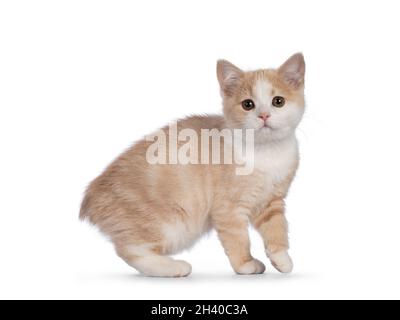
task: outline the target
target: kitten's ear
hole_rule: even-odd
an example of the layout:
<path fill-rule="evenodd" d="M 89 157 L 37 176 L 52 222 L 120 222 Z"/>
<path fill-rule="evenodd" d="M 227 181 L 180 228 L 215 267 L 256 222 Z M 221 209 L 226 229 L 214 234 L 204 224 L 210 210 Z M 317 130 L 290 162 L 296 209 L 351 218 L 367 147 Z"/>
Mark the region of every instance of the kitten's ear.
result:
<path fill-rule="evenodd" d="M 278 72 L 287 84 L 293 88 L 296 89 L 300 88 L 304 83 L 305 69 L 305 64 L 304 57 L 302 53 L 296 53 L 287 60 L 278 70 Z"/>
<path fill-rule="evenodd" d="M 231 63 L 226 60 L 218 60 L 217 65 L 217 75 L 221 90 L 221 94 L 229 96 L 233 94 L 240 80 L 244 73 L 243 71 Z"/>

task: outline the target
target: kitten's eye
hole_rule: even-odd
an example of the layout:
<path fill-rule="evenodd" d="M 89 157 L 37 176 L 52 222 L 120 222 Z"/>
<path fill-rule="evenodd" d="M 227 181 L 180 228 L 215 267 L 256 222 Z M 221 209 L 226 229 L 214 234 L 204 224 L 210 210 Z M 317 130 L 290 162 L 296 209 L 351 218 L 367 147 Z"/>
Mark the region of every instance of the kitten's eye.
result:
<path fill-rule="evenodd" d="M 284 98 L 280 96 L 277 96 L 273 98 L 272 102 L 273 106 L 277 107 L 279 108 L 284 106 L 285 104 L 285 100 Z"/>
<path fill-rule="evenodd" d="M 247 100 L 242 101 L 242 105 L 243 109 L 247 111 L 251 110 L 255 108 L 255 104 L 254 104 L 253 100 L 249 99 L 245 99 Z"/>

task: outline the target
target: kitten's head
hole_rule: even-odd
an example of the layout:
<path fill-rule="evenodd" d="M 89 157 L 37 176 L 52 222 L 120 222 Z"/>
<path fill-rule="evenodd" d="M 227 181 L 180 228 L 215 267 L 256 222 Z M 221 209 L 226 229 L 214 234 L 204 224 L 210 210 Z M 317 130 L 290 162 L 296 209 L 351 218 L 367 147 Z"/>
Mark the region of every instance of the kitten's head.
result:
<path fill-rule="evenodd" d="M 229 128 L 255 129 L 256 142 L 260 143 L 282 139 L 292 134 L 301 120 L 304 110 L 304 86 L 305 64 L 303 55 L 299 53 L 289 58 L 279 69 L 269 69 L 246 72 L 241 70 L 226 60 L 219 60 L 217 64 L 217 74 L 223 100 L 225 120 Z"/>

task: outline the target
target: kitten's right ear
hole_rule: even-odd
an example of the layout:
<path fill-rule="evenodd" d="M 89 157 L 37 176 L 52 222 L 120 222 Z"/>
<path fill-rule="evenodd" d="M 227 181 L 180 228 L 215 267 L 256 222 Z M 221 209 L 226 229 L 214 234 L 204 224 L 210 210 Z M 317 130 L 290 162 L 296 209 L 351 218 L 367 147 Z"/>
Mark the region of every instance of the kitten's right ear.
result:
<path fill-rule="evenodd" d="M 240 69 L 231 63 L 226 60 L 218 60 L 217 65 L 217 75 L 221 90 L 222 95 L 231 96 L 234 92 L 244 72 Z"/>

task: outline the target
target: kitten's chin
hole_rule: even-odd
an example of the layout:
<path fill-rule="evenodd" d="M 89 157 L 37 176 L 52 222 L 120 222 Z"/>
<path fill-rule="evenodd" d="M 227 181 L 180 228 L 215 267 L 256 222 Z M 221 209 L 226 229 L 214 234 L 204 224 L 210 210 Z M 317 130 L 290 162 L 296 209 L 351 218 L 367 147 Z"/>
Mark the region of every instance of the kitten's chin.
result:
<path fill-rule="evenodd" d="M 272 135 L 273 133 L 273 129 L 271 127 L 267 126 L 264 126 L 260 128 L 256 130 L 255 129 L 255 134 L 260 136 L 263 137 L 261 136 L 265 136 L 267 137 Z"/>
<path fill-rule="evenodd" d="M 254 131 L 256 132 L 255 133 L 255 143 L 257 144 L 261 144 L 271 142 L 275 142 L 281 140 L 283 140 L 292 134 L 291 130 L 276 129 L 269 126 L 264 126 Z"/>
<path fill-rule="evenodd" d="M 273 131 L 271 128 L 267 127 L 263 127 L 258 129 L 255 131 L 255 143 L 259 144 L 266 143 L 272 140 L 273 140 L 273 135 L 274 137 Z"/>

